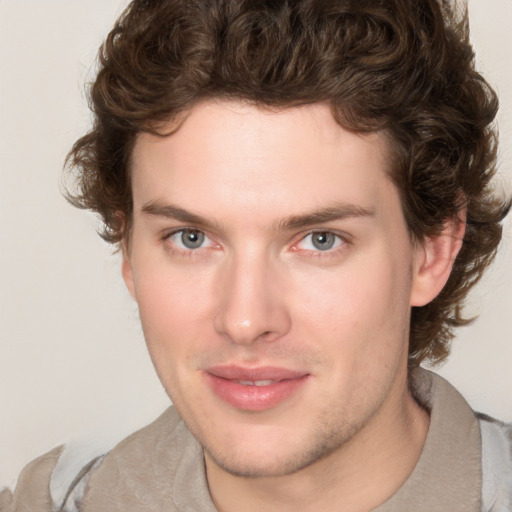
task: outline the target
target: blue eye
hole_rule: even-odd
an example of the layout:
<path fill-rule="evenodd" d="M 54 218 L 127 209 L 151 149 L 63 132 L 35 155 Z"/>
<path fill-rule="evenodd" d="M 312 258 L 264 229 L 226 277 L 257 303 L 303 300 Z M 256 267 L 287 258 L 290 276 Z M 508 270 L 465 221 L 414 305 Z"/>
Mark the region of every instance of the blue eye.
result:
<path fill-rule="evenodd" d="M 339 247 L 343 242 L 340 236 L 328 231 L 312 232 L 302 239 L 297 246 L 301 250 L 324 251 L 328 251 Z"/>
<path fill-rule="evenodd" d="M 211 240 L 201 231 L 193 229 L 182 229 L 170 235 L 169 239 L 172 243 L 172 244 L 181 249 L 188 250 L 193 250 L 205 247 L 212 245 Z"/>

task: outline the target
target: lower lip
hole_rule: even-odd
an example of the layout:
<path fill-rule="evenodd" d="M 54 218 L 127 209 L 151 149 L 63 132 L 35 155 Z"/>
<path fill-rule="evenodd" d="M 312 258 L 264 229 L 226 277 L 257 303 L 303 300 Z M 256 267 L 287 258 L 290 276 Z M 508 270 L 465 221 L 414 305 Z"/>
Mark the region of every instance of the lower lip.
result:
<path fill-rule="evenodd" d="M 308 375 L 296 378 L 279 381 L 267 386 L 258 386 L 242 385 L 235 381 L 223 378 L 207 373 L 205 373 L 208 384 L 215 394 L 232 406 L 238 409 L 255 412 L 268 410 L 277 406 L 299 391 L 299 390 L 306 382 Z"/>

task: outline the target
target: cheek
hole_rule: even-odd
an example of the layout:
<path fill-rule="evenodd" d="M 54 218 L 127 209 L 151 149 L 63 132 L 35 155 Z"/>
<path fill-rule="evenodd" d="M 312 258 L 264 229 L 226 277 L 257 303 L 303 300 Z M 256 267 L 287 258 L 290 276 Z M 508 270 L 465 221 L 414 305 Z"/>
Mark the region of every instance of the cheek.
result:
<path fill-rule="evenodd" d="M 161 273 L 151 271 L 141 276 L 137 290 L 137 300 L 145 341 L 152 361 L 159 378 L 174 404 L 181 403 L 181 398 L 186 388 L 188 397 L 195 389 L 195 373 L 189 371 L 194 365 L 193 355 L 201 352 L 202 345 L 209 337 L 205 330 L 206 307 L 204 298 L 206 294 L 204 288 L 200 288 L 194 283 L 178 272 Z M 193 397 L 193 402 L 201 397 Z"/>
<path fill-rule="evenodd" d="M 376 264 L 366 260 L 362 261 L 344 268 L 340 268 L 328 273 L 311 276 L 303 276 L 295 283 L 293 296 L 297 297 L 297 306 L 302 312 L 302 316 L 308 316 L 320 326 L 326 324 L 337 326 L 337 320 L 344 319 L 347 323 L 355 326 L 364 320 L 364 324 L 382 321 L 389 311 L 397 308 L 401 298 L 407 294 L 407 282 L 386 263 Z"/>
<path fill-rule="evenodd" d="M 341 362 L 360 358 L 369 359 L 384 359 L 402 349 L 407 337 L 403 327 L 408 325 L 410 280 L 403 272 L 403 266 L 389 257 L 380 256 L 356 259 L 344 268 L 339 268 L 329 273 L 317 274 L 314 279 L 304 277 L 296 283 L 295 295 L 297 329 L 306 333 L 306 339 L 315 340 L 325 348 L 328 342 L 333 355 L 343 352 L 343 358 L 336 358 Z"/>
<path fill-rule="evenodd" d="M 207 281 L 204 277 L 181 271 L 180 267 L 160 266 L 155 264 L 147 266 L 141 270 L 136 280 L 136 299 L 138 304 L 142 325 L 148 346 L 151 351 L 172 351 L 179 352 L 186 347 L 191 347 L 201 339 L 201 333 L 205 325 L 205 319 L 209 316 L 211 292 Z"/>

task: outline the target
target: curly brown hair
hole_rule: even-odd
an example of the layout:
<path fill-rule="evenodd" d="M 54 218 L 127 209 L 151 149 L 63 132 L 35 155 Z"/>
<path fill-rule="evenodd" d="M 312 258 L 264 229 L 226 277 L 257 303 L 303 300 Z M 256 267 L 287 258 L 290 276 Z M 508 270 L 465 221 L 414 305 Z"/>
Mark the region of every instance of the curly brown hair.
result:
<path fill-rule="evenodd" d="M 412 308 L 409 359 L 411 368 L 426 360 L 437 362 L 447 356 L 454 327 L 469 323 L 461 311 L 465 297 L 494 257 L 501 237 L 501 223 L 511 204 L 496 198 L 489 187 L 496 163 L 496 134 L 492 125 L 498 105 L 495 93 L 475 69 L 473 51 L 469 42 L 467 14 L 457 19 L 444 2 L 429 0 L 134 0 L 120 17 L 99 52 L 99 70 L 90 92 L 94 123 L 92 130 L 74 144 L 66 163 L 76 179 L 77 190 L 67 196 L 74 205 L 100 213 L 103 221 L 102 238 L 116 245 L 128 239 L 131 225 L 132 207 L 129 162 L 136 135 L 146 130 L 158 134 L 158 126 L 189 110 L 197 100 L 213 97 L 246 100 L 258 106 L 283 108 L 318 102 L 328 102 L 339 125 L 358 132 L 383 130 L 390 136 L 394 158 L 392 178 L 401 193 L 402 207 L 413 242 L 419 242 L 440 232 L 447 219 L 454 218 L 464 206 L 467 210 L 467 230 L 448 283 L 436 299 L 424 307 Z"/>

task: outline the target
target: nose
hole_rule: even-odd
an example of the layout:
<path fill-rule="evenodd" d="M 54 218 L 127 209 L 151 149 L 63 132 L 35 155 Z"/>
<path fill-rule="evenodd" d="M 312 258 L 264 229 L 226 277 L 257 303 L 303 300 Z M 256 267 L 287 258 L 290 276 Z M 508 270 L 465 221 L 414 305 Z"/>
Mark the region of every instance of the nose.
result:
<path fill-rule="evenodd" d="M 247 345 L 259 341 L 271 342 L 276 340 L 285 334 L 290 329 L 291 319 L 286 303 L 285 280 L 276 265 L 262 257 L 253 256 L 235 258 L 222 269 L 220 281 L 218 288 L 218 308 L 214 320 L 214 327 L 216 331 L 226 337 L 233 343 Z"/>

